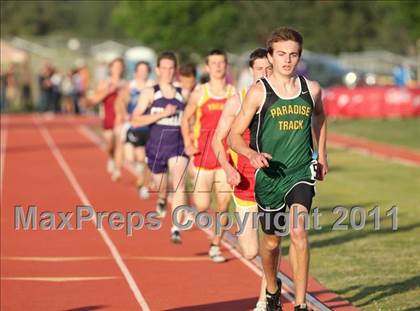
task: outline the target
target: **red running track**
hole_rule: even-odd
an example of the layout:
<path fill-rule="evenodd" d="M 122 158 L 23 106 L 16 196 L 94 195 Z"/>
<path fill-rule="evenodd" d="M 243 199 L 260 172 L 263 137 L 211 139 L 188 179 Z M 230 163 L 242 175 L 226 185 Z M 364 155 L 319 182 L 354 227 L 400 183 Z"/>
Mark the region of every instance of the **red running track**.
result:
<path fill-rule="evenodd" d="M 260 274 L 233 251 L 223 250 L 229 261 L 223 264 L 214 264 L 206 257 L 210 239 L 202 230 L 194 229 L 183 233 L 183 245 L 174 245 L 169 241 L 170 219 L 165 219 L 160 230 L 141 229 L 128 238 L 124 229 L 111 231 L 105 217 L 102 229 L 97 229 L 94 221 L 83 223 L 81 230 L 26 230 L 14 228 L 14 211 L 17 204 L 26 210 L 29 205 L 37 207 L 37 216 L 42 212 L 75 212 L 77 206 L 90 205 L 97 211 L 118 211 L 122 213 L 137 211 L 143 213 L 153 210 L 155 197 L 142 202 L 133 187 L 135 179 L 128 171 L 124 171 L 122 179 L 116 183 L 112 182 L 105 169 L 107 159 L 105 153 L 93 142 L 80 131 L 80 124 L 99 124 L 98 119 L 64 117 L 50 118 L 34 115 L 2 115 L 1 192 L 1 310 L 222 310 L 251 310 L 255 305 L 259 290 Z M 344 301 L 311 279 L 309 287 L 314 297 L 326 302 L 322 309 L 355 310 L 348 302 Z M 285 275 L 290 275 L 288 264 L 285 260 L 281 267 Z M 292 310 L 292 305 L 285 295 L 283 299 L 286 310 Z M 73 216 L 69 221 L 75 228 L 76 222 Z M 61 221 L 56 217 L 57 225 Z"/>
<path fill-rule="evenodd" d="M 338 146 L 352 149 L 377 156 L 383 157 L 389 159 L 395 160 L 399 162 L 408 164 L 413 165 L 420 165 L 420 152 L 405 147 L 376 142 L 374 141 L 341 134 L 333 133 L 328 133 L 328 142 Z"/>

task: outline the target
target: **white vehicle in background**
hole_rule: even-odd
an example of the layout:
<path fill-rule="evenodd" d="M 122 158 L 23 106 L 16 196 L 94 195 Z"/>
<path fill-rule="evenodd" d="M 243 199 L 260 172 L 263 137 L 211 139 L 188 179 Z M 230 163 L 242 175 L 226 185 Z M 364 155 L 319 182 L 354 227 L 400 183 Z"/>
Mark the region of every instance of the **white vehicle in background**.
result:
<path fill-rule="evenodd" d="M 154 79 L 154 71 L 153 69 L 155 65 L 156 61 L 156 55 L 155 51 L 150 48 L 143 46 L 138 46 L 127 49 L 124 54 L 124 58 L 126 65 L 126 76 L 129 80 L 132 78 L 136 63 L 140 61 L 144 61 L 148 62 L 152 69 L 151 72 L 151 79 Z"/>
<path fill-rule="evenodd" d="M 337 58 L 329 55 L 316 53 L 304 50 L 302 57 L 297 70 L 299 74 L 306 76 L 307 78 L 319 81 L 322 87 L 338 86 L 343 85 L 349 87 L 353 87 L 363 85 L 370 85 L 375 84 L 375 77 L 361 70 L 352 70 L 347 68 L 339 62 Z"/>

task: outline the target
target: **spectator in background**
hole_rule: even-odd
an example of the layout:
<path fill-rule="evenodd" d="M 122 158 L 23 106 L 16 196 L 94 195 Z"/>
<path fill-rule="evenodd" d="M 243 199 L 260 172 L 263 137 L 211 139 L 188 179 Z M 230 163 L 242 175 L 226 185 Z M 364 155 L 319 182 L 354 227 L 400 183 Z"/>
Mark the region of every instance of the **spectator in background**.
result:
<path fill-rule="evenodd" d="M 90 84 L 90 74 L 88 68 L 85 64 L 82 64 L 79 68 L 80 85 L 79 86 L 79 109 L 83 110 L 87 105 L 86 101 L 87 91 L 89 90 Z"/>
<path fill-rule="evenodd" d="M 14 64 L 10 64 L 7 71 L 5 75 L 6 84 L 5 85 L 5 90 L 6 94 L 5 94 L 7 106 L 7 108 L 11 108 L 9 106 L 14 104 L 17 98 L 18 93 L 16 77 L 16 68 Z"/>
<path fill-rule="evenodd" d="M 61 91 L 62 99 L 61 104 L 62 104 L 61 108 L 64 113 L 73 113 L 73 94 L 74 90 L 72 78 L 73 73 L 73 69 L 71 69 L 64 75 L 62 80 L 61 87 Z"/>
<path fill-rule="evenodd" d="M 393 71 L 394 83 L 397 86 L 404 87 L 409 86 L 409 84 L 411 80 L 411 73 L 409 65 L 405 63 L 406 64 L 400 64 L 395 67 Z"/>
<path fill-rule="evenodd" d="M 72 77 L 71 77 L 73 88 L 73 95 L 72 93 L 73 101 L 74 113 L 78 115 L 79 113 L 80 115 L 80 107 L 81 87 L 81 83 L 80 70 L 76 68 L 76 69 L 73 70 Z"/>
<path fill-rule="evenodd" d="M 21 90 L 22 98 L 22 104 L 24 109 L 27 110 L 31 110 L 33 109 L 32 100 L 31 78 L 30 71 L 26 68 L 23 74 L 22 81 L 22 86 Z"/>
<path fill-rule="evenodd" d="M 54 113 L 60 113 L 61 111 L 61 90 L 62 76 L 59 71 L 55 70 L 54 70 L 50 80 L 51 80 L 51 100 L 52 106 Z"/>
<path fill-rule="evenodd" d="M 39 106 L 39 110 L 42 112 L 49 110 L 52 105 L 51 106 L 52 91 L 52 87 L 51 78 L 53 73 L 53 69 L 51 65 L 47 62 L 46 62 L 43 67 L 42 71 L 38 77 L 38 84 L 40 93 Z"/>
<path fill-rule="evenodd" d="M 238 89 L 242 89 L 247 88 L 253 83 L 253 80 L 252 75 L 249 69 L 249 66 L 245 66 L 247 67 L 242 68 L 241 72 L 240 72 L 237 85 Z"/>
<path fill-rule="evenodd" d="M 0 74 L 0 110 L 1 112 L 6 111 L 7 107 L 6 96 L 6 74 L 2 72 Z"/>

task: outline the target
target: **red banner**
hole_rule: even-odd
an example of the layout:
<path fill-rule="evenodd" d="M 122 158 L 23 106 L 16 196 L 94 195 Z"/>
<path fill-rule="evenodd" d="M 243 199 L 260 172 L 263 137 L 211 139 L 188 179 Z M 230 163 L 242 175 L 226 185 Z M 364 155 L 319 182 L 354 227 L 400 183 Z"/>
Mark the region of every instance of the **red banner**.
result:
<path fill-rule="evenodd" d="M 325 109 L 328 116 L 343 118 L 380 118 L 409 117 L 420 116 L 420 88 L 410 89 L 408 88 L 379 86 L 377 87 L 359 87 L 351 89 L 343 87 L 337 87 L 328 89 L 324 92 L 324 96 L 323 100 Z"/>

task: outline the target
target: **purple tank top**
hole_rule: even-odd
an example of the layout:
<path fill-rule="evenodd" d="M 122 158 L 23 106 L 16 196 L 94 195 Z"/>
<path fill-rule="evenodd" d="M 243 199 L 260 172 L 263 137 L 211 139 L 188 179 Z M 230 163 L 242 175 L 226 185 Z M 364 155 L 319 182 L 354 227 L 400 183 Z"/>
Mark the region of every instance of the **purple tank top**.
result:
<path fill-rule="evenodd" d="M 145 114 L 155 114 L 163 111 L 168 104 L 172 104 L 176 106 L 177 110 L 175 114 L 171 116 L 163 118 L 150 125 L 150 128 L 148 144 L 179 144 L 180 140 L 182 143 L 181 122 L 184 106 L 183 100 L 180 88 L 176 88 L 176 92 L 175 97 L 170 99 L 163 97 L 163 95 L 158 84 L 154 86 L 154 100 L 151 106 L 146 110 Z"/>

